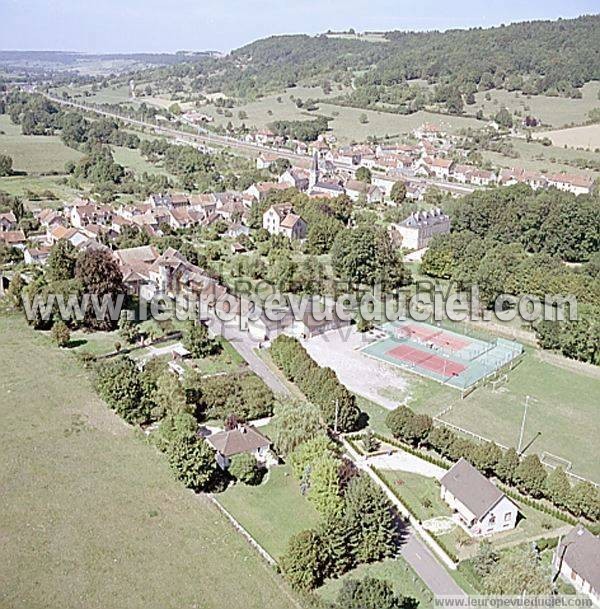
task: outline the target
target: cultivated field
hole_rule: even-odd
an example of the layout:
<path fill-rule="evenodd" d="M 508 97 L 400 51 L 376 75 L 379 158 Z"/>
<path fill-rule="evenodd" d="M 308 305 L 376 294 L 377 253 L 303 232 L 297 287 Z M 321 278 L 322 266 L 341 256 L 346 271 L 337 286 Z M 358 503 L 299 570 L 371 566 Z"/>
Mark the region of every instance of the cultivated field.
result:
<path fill-rule="evenodd" d="M 566 146 L 570 148 L 583 148 L 597 152 L 600 147 L 600 124 L 589 125 L 549 131 L 536 134 L 536 138 L 546 137 L 550 139 L 554 146 Z"/>
<path fill-rule="evenodd" d="M 143 438 L 110 412 L 94 393 L 87 378 L 70 355 L 50 346 L 47 338 L 31 331 L 20 317 L 4 316 L 0 318 L 0 412 L 2 419 L 0 466 L 0 606 L 14 609 L 40 607 L 116 609 L 196 607 L 206 609 L 297 607 L 283 581 L 258 558 L 254 550 L 238 535 L 212 504 L 184 489 L 174 479 L 164 459 Z"/>
<path fill-rule="evenodd" d="M 7 154 L 13 158 L 13 170 L 15 171 L 39 174 L 55 172 L 60 173 L 64 172 L 65 164 L 69 161 L 76 161 L 82 156 L 79 152 L 68 147 L 62 143 L 58 136 L 22 136 L 20 125 L 14 125 L 7 115 L 0 115 L 0 154 Z"/>
<path fill-rule="evenodd" d="M 588 118 L 589 111 L 600 106 L 598 95 L 600 88 L 600 82 L 596 81 L 585 84 L 582 90 L 582 99 L 574 99 L 561 97 L 537 96 L 527 96 L 518 91 L 509 92 L 505 90 L 491 90 L 487 92 L 476 92 L 476 105 L 466 106 L 472 114 L 481 109 L 486 117 L 495 114 L 503 107 L 508 108 L 512 115 L 516 109 L 521 116 L 532 115 L 541 120 L 544 124 L 556 127 L 563 127 L 567 125 L 584 123 Z M 485 100 L 485 93 L 489 93 L 491 97 L 490 101 Z"/>

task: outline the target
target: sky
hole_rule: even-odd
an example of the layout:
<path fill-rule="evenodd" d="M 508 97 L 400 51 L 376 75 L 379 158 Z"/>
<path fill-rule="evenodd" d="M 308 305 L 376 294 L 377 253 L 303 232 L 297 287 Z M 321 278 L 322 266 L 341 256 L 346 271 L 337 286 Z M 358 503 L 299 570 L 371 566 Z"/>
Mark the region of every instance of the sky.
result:
<path fill-rule="evenodd" d="M 0 0 L 0 50 L 62 50 L 94 53 L 163 52 L 213 50 L 225 52 L 257 39 L 276 34 L 293 33 L 313 34 L 331 29 L 340 30 L 352 27 L 358 31 L 371 30 L 422 30 L 483 27 L 525 20 L 566 18 L 598 12 L 599 1 L 511 0 L 423 0 L 417 1 L 393 0 Z"/>

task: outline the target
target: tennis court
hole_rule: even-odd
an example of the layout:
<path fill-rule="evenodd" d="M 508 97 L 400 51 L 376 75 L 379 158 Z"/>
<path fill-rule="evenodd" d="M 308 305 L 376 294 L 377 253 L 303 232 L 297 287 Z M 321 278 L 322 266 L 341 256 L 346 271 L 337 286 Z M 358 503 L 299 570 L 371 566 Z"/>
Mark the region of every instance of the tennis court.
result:
<path fill-rule="evenodd" d="M 490 341 L 463 335 L 434 325 L 408 320 L 400 320 L 386 324 L 378 329 L 378 339 L 360 350 L 364 355 L 376 358 L 445 384 L 464 390 L 471 388 L 481 380 L 492 376 L 509 365 L 523 353 L 523 347 L 518 343 L 498 338 Z"/>

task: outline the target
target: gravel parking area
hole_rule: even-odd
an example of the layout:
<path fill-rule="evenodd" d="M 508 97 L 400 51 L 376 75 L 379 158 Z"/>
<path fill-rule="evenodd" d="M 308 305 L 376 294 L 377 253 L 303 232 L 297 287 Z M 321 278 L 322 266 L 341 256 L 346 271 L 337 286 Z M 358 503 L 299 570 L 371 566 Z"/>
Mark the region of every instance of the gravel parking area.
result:
<path fill-rule="evenodd" d="M 355 327 L 333 331 L 302 341 L 309 354 L 320 365 L 332 368 L 337 374 L 340 380 L 349 390 L 370 400 L 390 410 L 407 401 L 410 396 L 408 381 L 397 368 L 362 354 L 359 349 L 368 344 L 364 335 L 356 332 Z"/>

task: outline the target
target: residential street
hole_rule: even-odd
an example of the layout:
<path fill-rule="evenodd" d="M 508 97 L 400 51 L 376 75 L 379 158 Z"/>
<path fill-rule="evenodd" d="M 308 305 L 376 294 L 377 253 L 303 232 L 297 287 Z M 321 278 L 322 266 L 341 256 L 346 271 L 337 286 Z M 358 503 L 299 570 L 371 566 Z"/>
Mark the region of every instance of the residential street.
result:
<path fill-rule="evenodd" d="M 230 325 L 219 324 L 218 327 L 213 321 L 208 325 L 212 331 L 223 336 L 225 339 L 229 340 L 231 344 L 245 360 L 253 372 L 259 376 L 276 395 L 287 397 L 291 396 L 290 391 L 260 358 L 254 351 L 258 344 L 250 337 L 249 333 L 240 330 Z"/>

